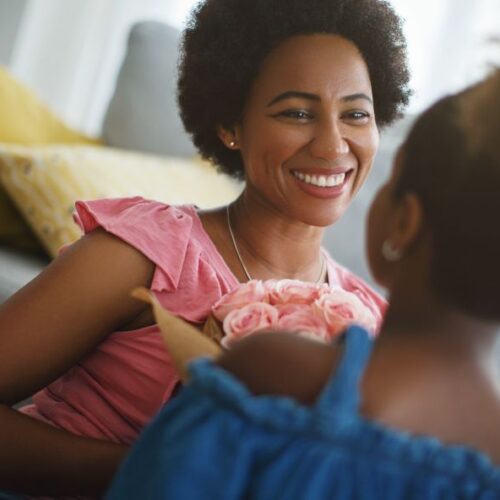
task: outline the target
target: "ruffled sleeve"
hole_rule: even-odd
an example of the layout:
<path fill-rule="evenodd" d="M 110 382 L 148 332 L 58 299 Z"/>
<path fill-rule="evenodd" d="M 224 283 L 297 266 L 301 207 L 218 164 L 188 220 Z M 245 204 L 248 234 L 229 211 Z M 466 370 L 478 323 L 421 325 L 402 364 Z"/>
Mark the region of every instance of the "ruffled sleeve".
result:
<path fill-rule="evenodd" d="M 151 285 L 151 289 L 165 308 L 189 321 L 202 322 L 208 314 L 213 303 L 237 284 L 205 232 L 194 207 L 190 206 L 172 206 L 138 197 L 79 201 L 76 204 L 75 220 L 85 234 L 100 228 L 118 237 L 138 250 L 154 263 L 156 267 Z"/>
<path fill-rule="evenodd" d="M 165 285 L 167 290 L 177 289 L 183 265 L 183 256 L 185 256 L 192 228 L 192 219 L 178 208 L 138 197 L 131 198 L 107 199 L 88 201 L 78 201 L 75 206 L 75 221 L 82 229 L 85 234 L 90 232 L 100 227 L 121 239 L 137 249 L 163 270 L 167 278 Z M 168 239 L 168 248 L 166 244 L 166 235 L 176 235 Z"/>

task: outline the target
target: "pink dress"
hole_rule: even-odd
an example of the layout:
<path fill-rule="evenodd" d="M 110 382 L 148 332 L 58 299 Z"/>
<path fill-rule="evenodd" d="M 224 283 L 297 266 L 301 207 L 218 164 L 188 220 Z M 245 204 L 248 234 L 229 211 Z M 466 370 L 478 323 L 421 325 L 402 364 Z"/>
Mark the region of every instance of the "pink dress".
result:
<path fill-rule="evenodd" d="M 178 382 L 178 378 L 169 355 L 165 348 L 157 327 L 153 325 L 135 330 L 114 332 L 93 351 L 65 374 L 35 395 L 32 404 L 21 409 L 25 413 L 76 434 L 128 444 L 133 442 L 143 427 L 169 398 Z M 203 323 L 213 303 L 226 293 L 238 285 L 238 281 L 226 264 L 203 227 L 194 206 L 172 206 L 138 197 L 118 199 L 108 199 L 77 203 L 75 219 L 86 234 L 100 226 L 139 250 L 156 265 L 151 285 L 151 289 L 165 308 L 190 322 Z M 376 315 L 380 324 L 386 305 L 385 301 L 356 276 L 338 264 L 325 252 L 328 259 L 328 275 L 329 283 L 357 293 L 363 301 Z"/>

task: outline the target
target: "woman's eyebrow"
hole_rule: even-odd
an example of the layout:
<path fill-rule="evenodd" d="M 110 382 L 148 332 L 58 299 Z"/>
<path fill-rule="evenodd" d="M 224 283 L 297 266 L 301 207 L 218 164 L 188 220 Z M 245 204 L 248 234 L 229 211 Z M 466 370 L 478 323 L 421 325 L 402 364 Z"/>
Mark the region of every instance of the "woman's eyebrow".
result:
<path fill-rule="evenodd" d="M 369 103 L 373 104 L 373 100 L 366 94 L 362 93 L 354 93 L 356 94 L 352 94 L 342 97 L 341 100 L 349 102 L 350 101 L 361 99 L 367 100 Z"/>
<path fill-rule="evenodd" d="M 278 95 L 271 100 L 267 105 L 268 107 L 276 103 L 286 99 L 295 98 L 300 98 L 315 101 L 321 101 L 320 95 L 299 91 L 287 91 Z M 348 102 L 360 99 L 364 99 L 373 105 L 373 101 L 366 93 L 356 93 L 354 94 L 350 94 L 342 97 L 341 100 Z"/>
<path fill-rule="evenodd" d="M 319 101 L 321 100 L 319 96 L 315 94 L 305 92 L 297 91 L 287 91 L 280 94 L 273 98 L 267 105 L 268 107 L 280 101 L 291 98 L 299 98 L 311 100 L 315 101 Z"/>

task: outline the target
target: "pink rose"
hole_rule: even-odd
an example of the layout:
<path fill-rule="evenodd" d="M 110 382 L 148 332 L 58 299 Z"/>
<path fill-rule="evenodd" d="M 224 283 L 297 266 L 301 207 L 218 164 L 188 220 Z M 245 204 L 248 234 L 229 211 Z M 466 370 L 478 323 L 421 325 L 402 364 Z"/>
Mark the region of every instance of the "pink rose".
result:
<path fill-rule="evenodd" d="M 274 279 L 271 279 L 263 281 L 263 285 L 265 290 L 268 295 L 275 290 L 276 287 L 280 280 Z"/>
<path fill-rule="evenodd" d="M 263 281 L 258 280 L 252 280 L 236 288 L 217 301 L 212 308 L 212 313 L 219 321 L 223 321 L 230 312 L 252 303 L 268 302 L 268 293 L 264 287 Z"/>
<path fill-rule="evenodd" d="M 269 291 L 269 302 L 272 304 L 285 304 L 289 303 L 298 304 L 311 304 L 321 296 L 325 289 L 312 283 L 303 282 L 298 280 L 293 280 L 283 279 L 275 282 L 273 287 Z"/>
<path fill-rule="evenodd" d="M 289 304 L 278 306 L 278 319 L 277 328 L 281 330 L 285 330 L 298 333 L 301 335 L 323 341 L 328 338 L 328 326 L 322 316 L 318 315 L 314 307 L 309 305 L 304 305 Z"/>
<path fill-rule="evenodd" d="M 269 330 L 274 329 L 278 321 L 278 310 L 269 304 L 262 302 L 256 302 L 247 305 L 239 309 L 232 310 L 223 320 L 223 329 L 226 335 L 222 338 L 221 342 L 224 347 L 229 348 L 233 343 L 250 334 L 262 330 Z"/>
<path fill-rule="evenodd" d="M 315 302 L 314 307 L 318 315 L 322 315 L 327 325 L 330 337 L 336 336 L 344 331 L 347 326 L 354 323 L 360 325 L 373 332 L 376 327 L 376 319 L 371 312 L 354 293 L 348 292 L 342 289 L 333 289 L 328 293 L 323 295 Z"/>

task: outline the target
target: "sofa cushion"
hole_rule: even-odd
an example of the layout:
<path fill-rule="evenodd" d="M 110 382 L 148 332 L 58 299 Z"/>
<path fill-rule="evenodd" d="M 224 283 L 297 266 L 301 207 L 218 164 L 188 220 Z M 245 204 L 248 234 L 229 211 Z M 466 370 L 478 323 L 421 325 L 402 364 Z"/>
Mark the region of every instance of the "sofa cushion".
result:
<path fill-rule="evenodd" d="M 38 252 L 41 250 L 41 245 L 28 224 L 24 220 L 21 214 L 13 203 L 4 189 L 0 189 L 0 245 L 14 249 L 23 251 Z"/>
<path fill-rule="evenodd" d="M 68 126 L 62 121 L 32 92 L 11 75 L 5 67 L 0 66 L 0 142 L 6 143 L 29 144 L 64 143 L 98 143 L 99 141 L 82 134 Z M 9 199 L 0 182 L 0 243 L 16 249 L 41 250 L 41 245 L 24 221 L 21 215 Z"/>
<path fill-rule="evenodd" d="M 179 114 L 176 99 L 176 72 L 180 32 L 175 28 L 157 21 L 144 21 L 133 25 L 129 36 L 127 51 L 118 76 L 114 92 L 103 122 L 102 137 L 107 145 L 161 155 L 176 156 L 193 156 L 196 151 L 184 129 Z"/>
<path fill-rule="evenodd" d="M 27 144 L 70 143 L 85 143 L 96 144 L 100 143 L 99 139 L 94 139 L 78 132 L 67 125 L 60 119 L 40 100 L 38 96 L 13 77 L 6 68 L 0 65 L 0 142 Z"/>
<path fill-rule="evenodd" d="M 166 158 L 128 152 L 105 147 L 81 146 L 51 146 L 25 147 L 0 144 L 0 181 L 28 223 L 42 242 L 50 255 L 55 256 L 61 247 L 79 238 L 80 230 L 73 221 L 72 217 L 75 200 L 138 195 L 174 204 L 194 203 L 203 208 L 208 208 L 224 204 L 234 199 L 240 192 L 241 186 L 206 163 L 196 159 Z"/>
<path fill-rule="evenodd" d="M 6 300 L 20 288 L 30 281 L 40 273 L 49 262 L 48 257 L 41 255 L 30 253 L 22 252 L 15 250 L 0 247 L 0 304 Z"/>

